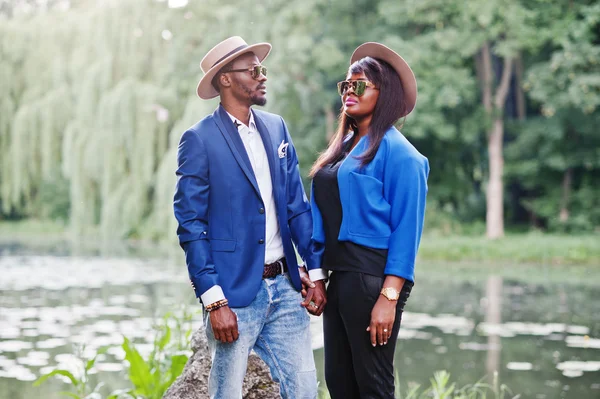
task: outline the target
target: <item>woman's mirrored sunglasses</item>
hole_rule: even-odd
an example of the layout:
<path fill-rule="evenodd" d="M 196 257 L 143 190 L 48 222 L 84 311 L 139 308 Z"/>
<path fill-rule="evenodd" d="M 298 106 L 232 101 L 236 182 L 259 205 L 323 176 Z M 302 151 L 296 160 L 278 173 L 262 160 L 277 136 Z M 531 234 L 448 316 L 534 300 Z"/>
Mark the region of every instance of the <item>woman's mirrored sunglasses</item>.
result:
<path fill-rule="evenodd" d="M 337 83 L 338 92 L 340 96 L 343 96 L 348 90 L 352 89 L 355 95 L 359 97 L 363 95 L 367 87 L 371 87 L 377 89 L 374 84 L 368 81 L 364 80 L 355 80 L 353 81 L 348 80 Z"/>
<path fill-rule="evenodd" d="M 222 73 L 233 72 L 251 72 L 251 75 L 253 79 L 257 79 L 259 78 L 261 74 L 265 76 L 267 75 L 267 68 L 261 65 L 257 65 L 249 69 L 237 69 L 229 70 Z"/>

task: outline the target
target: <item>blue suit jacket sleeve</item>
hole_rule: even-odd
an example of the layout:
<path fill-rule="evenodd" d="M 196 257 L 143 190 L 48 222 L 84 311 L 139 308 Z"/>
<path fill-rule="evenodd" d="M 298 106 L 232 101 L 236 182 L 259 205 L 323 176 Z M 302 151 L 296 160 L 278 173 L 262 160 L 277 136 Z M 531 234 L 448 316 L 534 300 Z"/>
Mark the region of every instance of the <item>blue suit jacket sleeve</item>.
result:
<path fill-rule="evenodd" d="M 311 183 L 311 198 L 310 196 L 311 211 L 313 222 L 312 240 L 313 250 L 315 257 L 317 261 L 317 264 L 322 265 L 322 261 L 324 254 L 325 233 L 324 232 L 323 221 L 321 213 L 316 203 L 314 195 L 314 179 Z"/>
<path fill-rule="evenodd" d="M 208 238 L 208 216 L 209 182 L 208 157 L 201 139 L 196 132 L 189 130 L 183 134 L 179 144 L 177 157 L 178 167 L 176 172 L 177 178 L 176 190 L 174 198 L 174 211 L 178 224 L 177 232 L 180 244 L 184 250 L 190 279 L 198 298 L 211 287 L 218 284 L 218 277 L 211 256 L 210 244 Z"/>
<path fill-rule="evenodd" d="M 389 241 L 388 257 L 385 269 L 385 274 L 395 275 L 409 280 L 414 281 L 414 275 L 415 261 L 423 227 L 427 190 L 427 180 L 429 172 L 429 167 L 427 159 L 421 156 L 395 157 L 391 153 L 387 156 L 384 179 L 384 194 L 391 207 L 391 235 Z"/>
<path fill-rule="evenodd" d="M 287 172 L 288 176 L 287 197 L 287 203 L 288 221 L 293 242 L 295 243 L 299 254 L 304 259 L 308 270 L 319 268 L 320 264 L 316 257 L 311 238 L 312 228 L 312 219 L 310 211 L 310 205 L 303 186 L 299 169 L 297 155 L 291 137 L 282 118 L 282 123 L 285 134 L 286 140 L 289 143 L 287 151 Z"/>

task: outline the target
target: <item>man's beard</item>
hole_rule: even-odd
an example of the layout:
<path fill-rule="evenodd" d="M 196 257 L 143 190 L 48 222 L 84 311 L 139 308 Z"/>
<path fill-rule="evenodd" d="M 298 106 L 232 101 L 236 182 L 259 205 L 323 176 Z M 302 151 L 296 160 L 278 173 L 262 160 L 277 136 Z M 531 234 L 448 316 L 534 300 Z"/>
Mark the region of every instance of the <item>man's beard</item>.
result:
<path fill-rule="evenodd" d="M 257 95 L 252 95 L 251 97 L 251 101 L 253 105 L 263 106 L 266 105 L 267 101 L 267 99 L 265 96 L 261 97 L 255 96 Z"/>
<path fill-rule="evenodd" d="M 267 100 L 266 96 L 261 96 L 254 94 L 254 90 L 242 84 L 241 83 L 241 88 L 250 96 L 250 100 L 252 105 L 264 106 L 267 102 Z"/>

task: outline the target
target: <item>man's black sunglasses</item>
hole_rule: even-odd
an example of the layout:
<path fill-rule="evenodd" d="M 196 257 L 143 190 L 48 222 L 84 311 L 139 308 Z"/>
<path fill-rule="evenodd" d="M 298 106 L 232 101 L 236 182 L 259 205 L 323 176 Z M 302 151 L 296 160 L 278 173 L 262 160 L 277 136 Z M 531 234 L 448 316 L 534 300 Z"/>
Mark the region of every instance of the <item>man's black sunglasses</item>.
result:
<path fill-rule="evenodd" d="M 264 66 L 260 65 L 256 65 L 249 69 L 234 69 L 226 71 L 222 73 L 235 72 L 251 72 L 251 75 L 253 79 L 257 79 L 259 78 L 261 74 L 265 76 L 267 75 L 267 68 Z"/>

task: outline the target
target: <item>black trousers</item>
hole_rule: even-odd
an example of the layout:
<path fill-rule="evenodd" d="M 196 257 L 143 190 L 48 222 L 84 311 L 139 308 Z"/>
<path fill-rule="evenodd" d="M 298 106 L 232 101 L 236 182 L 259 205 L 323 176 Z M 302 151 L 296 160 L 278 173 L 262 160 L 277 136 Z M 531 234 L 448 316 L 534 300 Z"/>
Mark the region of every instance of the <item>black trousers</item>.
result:
<path fill-rule="evenodd" d="M 404 306 L 414 283 L 406 281 L 397 304 L 396 316 L 391 337 L 386 345 L 373 347 L 370 341 L 370 333 L 366 331 L 371 319 L 371 312 L 380 294 L 384 278 L 356 272 L 333 271 L 327 290 L 328 301 L 324 313 L 324 335 L 325 377 L 327 386 L 332 399 L 365 399 L 394 398 L 394 378 L 393 359 Z"/>

